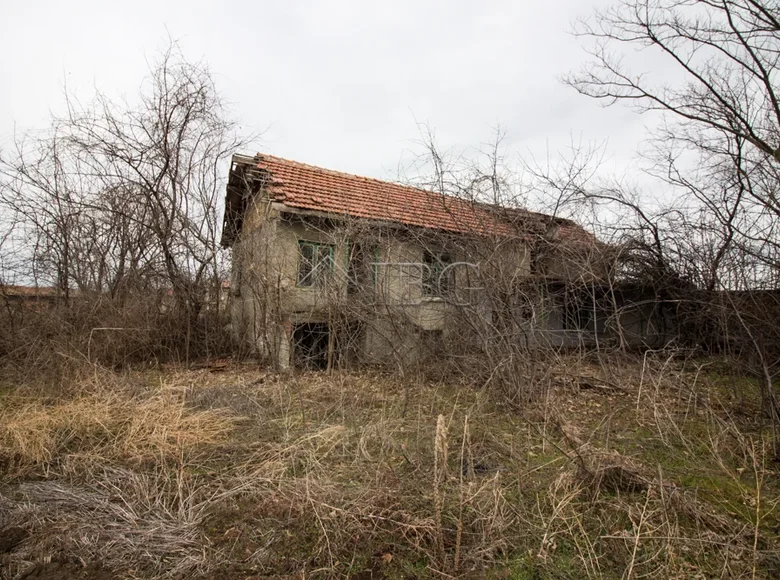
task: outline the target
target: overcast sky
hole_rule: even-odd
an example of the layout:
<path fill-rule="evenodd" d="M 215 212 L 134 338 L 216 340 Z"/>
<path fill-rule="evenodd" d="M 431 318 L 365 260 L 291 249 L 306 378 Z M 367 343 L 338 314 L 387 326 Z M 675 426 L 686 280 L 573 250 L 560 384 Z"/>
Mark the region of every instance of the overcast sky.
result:
<path fill-rule="evenodd" d="M 610 166 L 619 172 L 626 167 L 643 135 L 646 119 L 621 106 L 605 109 L 560 83 L 558 76 L 579 67 L 586 58 L 578 40 L 567 34 L 575 17 L 592 13 L 595 0 L 525 0 L 485 2 L 366 1 L 270 2 L 135 1 L 131 2 L 3 0 L 0 27 L 0 143 L 6 143 L 13 131 L 45 127 L 50 113 L 61 109 L 63 87 L 86 99 L 95 86 L 111 94 L 132 96 L 169 36 L 178 40 L 187 59 L 207 61 L 235 117 L 247 132 L 265 131 L 257 149 L 316 165 L 381 178 L 393 177 L 399 161 L 408 157 L 419 134 L 416 122 L 428 122 L 445 148 L 477 146 L 491 137 L 491 127 L 500 124 L 506 131 L 509 156 L 526 155 L 529 149 L 538 156 L 567 145 L 570 139 L 609 140 Z"/>

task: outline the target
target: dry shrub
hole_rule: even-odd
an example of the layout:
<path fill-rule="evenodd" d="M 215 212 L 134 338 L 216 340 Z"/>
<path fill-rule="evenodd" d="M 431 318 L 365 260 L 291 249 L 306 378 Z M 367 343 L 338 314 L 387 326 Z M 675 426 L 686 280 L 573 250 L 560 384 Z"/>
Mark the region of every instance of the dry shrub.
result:
<path fill-rule="evenodd" d="M 38 384 L 55 393 L 68 388 L 94 365 L 117 370 L 132 368 L 146 368 L 169 362 L 179 363 L 230 356 L 234 346 L 227 326 L 228 314 L 224 308 L 204 308 L 196 318 L 181 312 L 167 293 L 150 290 L 113 299 L 107 295 L 76 295 L 67 305 L 60 301 L 45 303 L 35 308 L 0 303 L 0 323 L 4 330 L 0 338 L 0 381 L 8 383 Z"/>
<path fill-rule="evenodd" d="M 150 374 L 131 380 L 110 372 L 93 370 L 93 376 L 71 387 L 72 394 L 53 399 L 41 396 L 41 390 L 19 387 L 3 398 L 0 407 L 0 535 L 19 529 L 22 541 L 3 550 L 13 555 L 0 554 L 1 578 L 12 578 L 52 561 L 58 566 L 90 562 L 109 570 L 122 570 L 153 577 L 181 577 L 209 571 L 203 523 L 207 508 L 240 489 L 225 479 L 212 480 L 198 476 L 199 461 L 206 462 L 216 446 L 227 441 L 237 426 L 237 417 L 223 409 L 195 409 L 185 400 L 192 381 L 185 382 L 179 374 L 160 378 Z"/>
<path fill-rule="evenodd" d="M 615 571 L 621 571 L 624 578 L 668 578 L 707 577 L 725 568 L 730 570 L 731 577 L 765 577 L 769 567 L 758 567 L 758 561 L 777 551 L 756 549 L 751 532 L 739 519 L 715 511 L 711 505 L 697 497 L 695 491 L 680 487 L 660 474 L 653 477 L 646 477 L 617 464 L 614 458 L 602 465 L 590 457 L 591 470 L 585 471 L 574 461 L 550 484 L 546 494 L 538 498 L 539 543 L 536 554 L 539 566 L 554 569 L 562 553 L 573 553 L 587 577 L 598 578 Z"/>
<path fill-rule="evenodd" d="M 720 576 L 762 578 L 777 575 L 779 550 L 776 539 L 777 481 L 772 478 L 770 437 L 752 417 L 739 424 L 702 368 L 708 363 L 671 352 L 648 354 L 638 363 L 598 368 L 570 364 L 556 381 L 559 385 L 550 405 L 554 410 L 545 416 L 545 432 L 566 456 L 563 470 L 537 503 L 542 533 L 537 555 L 544 567 L 557 566 L 562 554 L 573 553 L 589 577 L 600 577 L 611 571 L 621 571 L 623 578 L 653 577 L 672 578 Z"/>

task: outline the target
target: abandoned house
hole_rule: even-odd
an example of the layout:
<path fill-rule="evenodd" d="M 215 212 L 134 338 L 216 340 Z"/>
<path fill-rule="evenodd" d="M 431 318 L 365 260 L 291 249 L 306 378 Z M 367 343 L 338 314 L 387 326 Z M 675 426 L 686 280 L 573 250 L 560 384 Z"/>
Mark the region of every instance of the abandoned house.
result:
<path fill-rule="evenodd" d="M 0 302 L 5 310 L 25 310 L 41 312 L 49 310 L 55 307 L 63 299 L 57 288 L 51 287 L 8 285 L 0 285 Z"/>
<path fill-rule="evenodd" d="M 614 264 L 608 247 L 570 220 L 324 169 L 260 153 L 254 157 L 234 155 L 227 189 L 222 244 L 232 248 L 231 315 L 236 338 L 283 369 L 291 365 L 321 368 L 347 364 L 398 364 L 434 356 L 441 350 L 479 349 L 494 341 L 530 346 L 573 347 L 608 341 L 651 345 L 667 339 L 670 314 L 641 292 L 607 283 Z"/>

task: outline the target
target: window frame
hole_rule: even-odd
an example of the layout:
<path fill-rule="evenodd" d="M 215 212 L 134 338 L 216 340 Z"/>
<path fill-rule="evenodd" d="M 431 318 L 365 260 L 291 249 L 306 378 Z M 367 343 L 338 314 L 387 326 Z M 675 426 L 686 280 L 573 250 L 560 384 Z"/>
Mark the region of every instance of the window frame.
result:
<path fill-rule="evenodd" d="M 351 242 L 348 243 L 347 256 L 347 266 L 346 270 L 347 274 L 347 295 L 352 296 L 359 294 L 369 285 L 361 285 L 356 277 L 352 277 L 356 269 L 370 265 L 370 286 L 372 290 L 376 289 L 378 280 L 377 271 L 377 263 L 379 260 L 379 244 L 375 243 Z M 359 246 L 362 250 L 363 264 L 355 264 L 353 253 Z M 368 261 L 369 253 L 372 261 Z"/>
<path fill-rule="evenodd" d="M 298 260 L 296 276 L 296 287 L 301 288 L 321 288 L 333 274 L 335 266 L 335 245 L 330 243 L 325 243 L 299 239 L 298 242 Z M 301 267 L 304 261 L 304 256 L 303 247 L 308 246 L 312 247 L 312 253 L 311 268 L 309 272 L 303 276 L 301 274 Z M 319 273 L 320 263 L 320 248 L 328 248 L 328 254 L 327 259 L 329 263 L 325 274 Z"/>
<path fill-rule="evenodd" d="M 444 296 L 453 289 L 455 281 L 452 273 L 447 273 L 445 285 L 441 284 L 441 276 L 444 270 L 455 262 L 452 253 L 446 251 L 436 252 L 428 250 L 424 250 L 422 260 L 422 294 L 423 298 L 440 298 Z"/>

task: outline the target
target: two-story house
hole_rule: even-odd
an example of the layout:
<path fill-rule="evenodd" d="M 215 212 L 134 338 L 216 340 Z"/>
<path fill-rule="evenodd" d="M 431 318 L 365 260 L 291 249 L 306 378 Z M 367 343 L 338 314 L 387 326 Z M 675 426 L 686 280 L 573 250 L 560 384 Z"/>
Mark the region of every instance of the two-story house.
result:
<path fill-rule="evenodd" d="M 537 341 L 542 338 L 556 344 L 577 343 L 606 331 L 609 314 L 602 298 L 592 301 L 564 290 L 569 279 L 582 286 L 601 284 L 609 273 L 604 244 L 572 221 L 515 208 L 502 207 L 387 182 L 328 170 L 263 154 L 252 157 L 234 155 L 228 180 L 222 244 L 233 249 L 232 324 L 236 338 L 284 368 L 294 364 L 322 367 L 352 362 L 388 364 L 407 362 L 460 342 L 463 348 L 475 348 L 494 335 L 506 340 L 529 340 L 529 328 Z M 564 288 L 553 297 L 546 289 Z"/>

